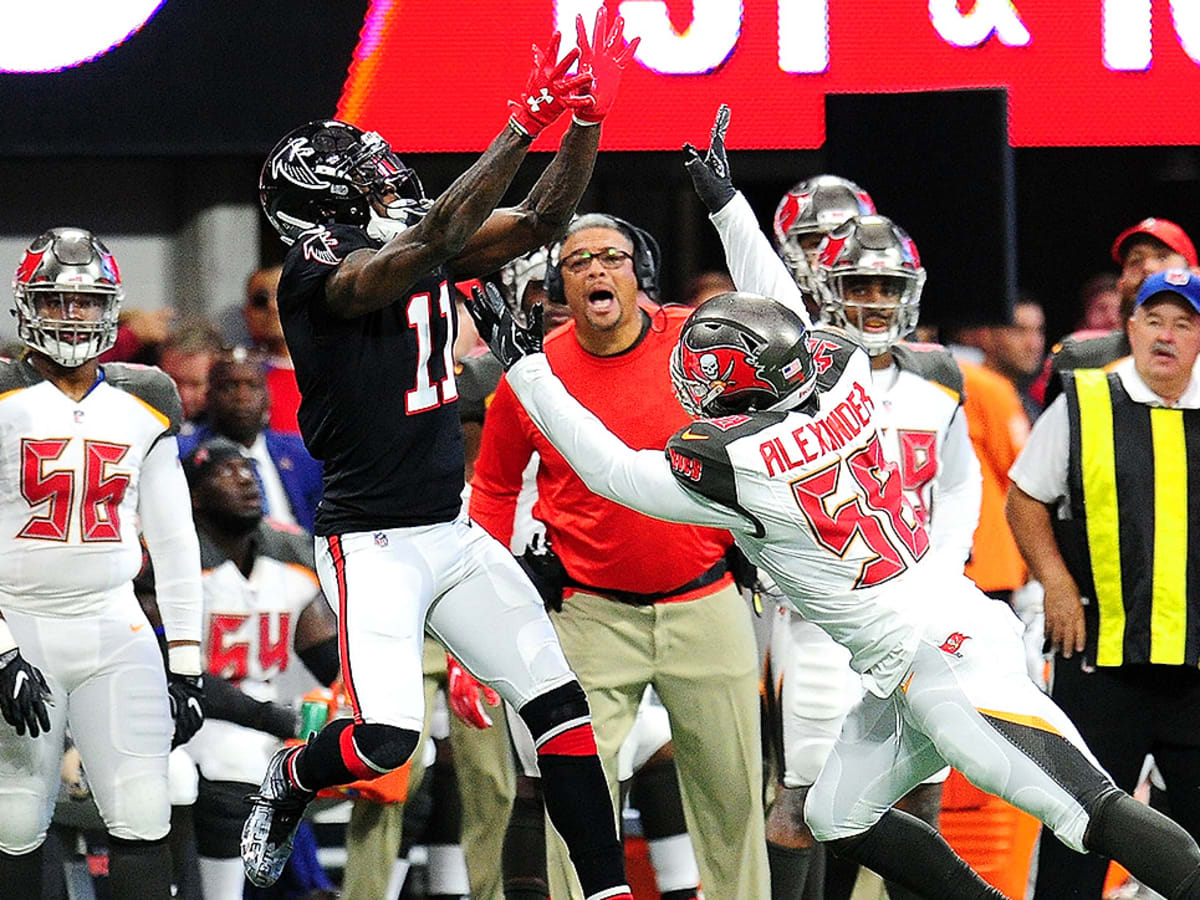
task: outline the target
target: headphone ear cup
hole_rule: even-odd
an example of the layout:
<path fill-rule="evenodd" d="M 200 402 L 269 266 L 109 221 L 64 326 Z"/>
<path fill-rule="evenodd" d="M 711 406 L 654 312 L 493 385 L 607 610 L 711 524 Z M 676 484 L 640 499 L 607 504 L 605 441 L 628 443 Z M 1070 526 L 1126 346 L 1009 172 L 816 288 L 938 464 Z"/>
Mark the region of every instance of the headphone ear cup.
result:
<path fill-rule="evenodd" d="M 560 262 L 547 263 L 547 267 L 543 286 L 549 302 L 558 305 L 566 304 Z"/>

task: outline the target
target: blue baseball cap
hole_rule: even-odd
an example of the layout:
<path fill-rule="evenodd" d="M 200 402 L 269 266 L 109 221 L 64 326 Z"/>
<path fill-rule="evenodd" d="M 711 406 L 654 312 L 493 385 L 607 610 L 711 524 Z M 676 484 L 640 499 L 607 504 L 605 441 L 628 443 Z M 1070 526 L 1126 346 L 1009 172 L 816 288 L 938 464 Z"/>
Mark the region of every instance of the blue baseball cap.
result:
<path fill-rule="evenodd" d="M 1145 279 L 1136 297 L 1135 306 L 1140 306 L 1158 294 L 1174 294 L 1186 300 L 1196 312 L 1200 314 L 1200 277 L 1186 269 L 1176 268 L 1158 272 Z"/>

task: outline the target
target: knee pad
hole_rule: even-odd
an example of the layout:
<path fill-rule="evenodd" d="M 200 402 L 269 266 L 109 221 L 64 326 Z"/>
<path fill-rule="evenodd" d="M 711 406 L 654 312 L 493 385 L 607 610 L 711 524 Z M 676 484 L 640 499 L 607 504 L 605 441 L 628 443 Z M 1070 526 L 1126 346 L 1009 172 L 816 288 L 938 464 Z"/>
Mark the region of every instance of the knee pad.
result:
<path fill-rule="evenodd" d="M 0 791 L 0 851 L 15 856 L 30 853 L 44 842 L 51 819 L 53 804 L 38 794 L 36 789 L 13 786 Z"/>
<path fill-rule="evenodd" d="M 406 762 L 417 747 L 420 737 L 419 732 L 391 725 L 378 723 L 356 723 L 347 731 L 356 754 L 371 770 L 378 774 L 383 774 L 398 768 Z"/>
<path fill-rule="evenodd" d="M 577 681 L 573 680 L 532 699 L 519 710 L 519 714 L 528 726 L 536 745 L 540 748 L 543 743 L 557 734 L 590 721 L 590 710 L 585 693 Z"/>

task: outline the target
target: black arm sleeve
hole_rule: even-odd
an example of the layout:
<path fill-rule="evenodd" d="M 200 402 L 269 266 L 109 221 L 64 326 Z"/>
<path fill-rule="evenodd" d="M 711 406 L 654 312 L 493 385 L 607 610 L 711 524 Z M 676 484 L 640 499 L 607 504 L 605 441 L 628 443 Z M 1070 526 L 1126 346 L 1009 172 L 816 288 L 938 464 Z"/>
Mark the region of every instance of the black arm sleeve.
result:
<path fill-rule="evenodd" d="M 203 682 L 205 697 L 205 713 L 208 718 L 224 720 L 270 734 L 281 739 L 295 737 L 298 723 L 296 712 L 288 707 L 267 701 L 258 701 L 247 695 L 225 679 L 209 674 L 203 674 Z"/>
<path fill-rule="evenodd" d="M 340 664 L 338 648 L 338 641 L 336 637 L 331 637 L 298 653 L 302 662 L 323 686 L 329 686 L 340 675 Z"/>

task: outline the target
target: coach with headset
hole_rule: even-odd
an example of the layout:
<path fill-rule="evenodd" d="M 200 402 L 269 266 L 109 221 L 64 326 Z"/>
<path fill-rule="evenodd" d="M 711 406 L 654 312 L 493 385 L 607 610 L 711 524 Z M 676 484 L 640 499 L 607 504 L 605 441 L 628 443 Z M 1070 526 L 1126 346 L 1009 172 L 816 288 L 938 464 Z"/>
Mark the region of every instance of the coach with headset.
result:
<path fill-rule="evenodd" d="M 509 542 L 523 472 L 534 450 L 540 455 L 534 516 L 545 523 L 551 550 L 561 563 L 561 607 L 552 618 L 567 657 L 589 697 L 598 747 L 613 795 L 617 799 L 617 751 L 631 727 L 646 684 L 653 684 L 670 715 L 687 827 L 695 845 L 704 891 L 711 897 L 768 897 L 769 889 L 762 808 L 756 649 L 748 608 L 732 581 L 724 560 L 732 541 L 727 532 L 668 523 L 645 517 L 591 493 L 527 416 L 504 379 L 488 412 L 472 485 L 470 516 L 503 542 Z M 691 421 L 674 398 L 668 374 L 669 357 L 691 308 L 658 305 L 659 247 L 650 235 L 613 216 L 590 214 L 577 218 L 551 256 L 545 287 L 550 300 L 567 303 L 572 320 L 545 338 L 547 360 L 569 391 L 632 448 L 663 450 L 669 437 Z M 561 845 L 549 860 L 552 896 L 583 898 Z"/>

